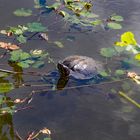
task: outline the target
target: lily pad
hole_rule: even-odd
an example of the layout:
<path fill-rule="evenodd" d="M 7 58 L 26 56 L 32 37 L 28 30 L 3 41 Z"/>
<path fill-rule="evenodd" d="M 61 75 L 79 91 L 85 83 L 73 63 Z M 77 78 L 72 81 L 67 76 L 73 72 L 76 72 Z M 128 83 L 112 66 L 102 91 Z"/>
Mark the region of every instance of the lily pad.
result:
<path fill-rule="evenodd" d="M 19 64 L 17 65 L 23 68 L 29 68 L 30 67 L 29 63 L 26 63 L 26 61 L 23 61 L 16 63 Z"/>
<path fill-rule="evenodd" d="M 116 15 L 112 16 L 111 15 L 111 20 L 119 21 L 119 22 L 124 20 L 122 16 Z"/>
<path fill-rule="evenodd" d="M 22 9 L 16 9 L 18 10 L 14 11 L 14 15 L 19 16 L 24 16 L 25 17 L 33 15 L 32 14 L 32 10 L 28 9 L 20 8 Z"/>
<path fill-rule="evenodd" d="M 25 36 L 21 35 L 17 37 L 17 40 L 21 43 L 26 43 L 27 39 Z"/>
<path fill-rule="evenodd" d="M 37 61 L 31 66 L 34 68 L 39 68 L 43 67 L 45 63 L 42 61 Z"/>
<path fill-rule="evenodd" d="M 102 20 L 96 20 L 91 23 L 91 24 L 97 26 L 95 25 L 99 25 L 102 24 Z"/>
<path fill-rule="evenodd" d="M 112 22 L 108 22 L 110 23 L 107 23 L 107 27 L 111 29 L 121 29 L 123 27 L 118 23 Z"/>
<path fill-rule="evenodd" d="M 22 52 L 22 50 L 16 50 L 9 53 L 11 54 L 10 61 L 16 62 L 14 61 L 18 61 Z"/>
<path fill-rule="evenodd" d="M 105 57 L 111 57 L 115 55 L 117 55 L 117 53 L 115 49 L 113 48 L 103 48 L 100 50 L 100 54 Z"/>
<path fill-rule="evenodd" d="M 6 93 L 14 89 L 14 85 L 11 83 L 0 83 L 0 93 Z"/>
<path fill-rule="evenodd" d="M 28 23 L 27 25 L 29 33 L 30 32 L 43 32 L 47 31 L 47 28 L 42 25 L 42 24 L 38 22 L 34 22 L 32 23 Z"/>
<path fill-rule="evenodd" d="M 125 73 L 125 71 L 123 70 L 119 70 L 119 69 L 115 71 L 115 75 L 118 76 L 124 75 Z"/>

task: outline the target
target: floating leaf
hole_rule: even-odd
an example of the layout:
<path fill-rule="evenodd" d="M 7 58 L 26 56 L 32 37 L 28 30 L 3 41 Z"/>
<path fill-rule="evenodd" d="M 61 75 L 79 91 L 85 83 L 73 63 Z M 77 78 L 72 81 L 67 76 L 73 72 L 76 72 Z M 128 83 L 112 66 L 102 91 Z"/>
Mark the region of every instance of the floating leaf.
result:
<path fill-rule="evenodd" d="M 9 53 L 11 54 L 10 61 L 18 63 L 17 64 L 17 65 L 23 68 L 27 68 L 31 66 L 35 68 L 39 68 L 43 66 L 44 66 L 45 62 L 44 64 L 43 58 L 44 59 L 48 56 L 48 61 L 51 61 L 51 59 L 48 55 L 49 55 L 48 53 L 43 51 L 44 50 L 31 50 L 30 53 L 25 52 L 21 50 L 15 50 L 17 51 L 13 51 Z"/>
<path fill-rule="evenodd" d="M 47 28 L 42 25 L 43 24 L 36 22 L 32 22 L 34 23 L 28 23 L 27 25 L 29 33 L 30 32 L 43 32 L 47 30 Z"/>
<path fill-rule="evenodd" d="M 15 35 L 20 35 L 24 33 L 24 32 L 28 30 L 28 27 L 21 25 L 16 26 L 18 27 L 9 27 L 11 28 L 7 31 L 13 33 Z"/>
<path fill-rule="evenodd" d="M 65 46 L 61 43 L 63 42 L 57 41 L 56 41 L 53 43 L 59 47 L 59 48 L 63 48 Z"/>
<path fill-rule="evenodd" d="M 135 60 L 137 59 L 131 58 L 126 58 L 128 59 L 124 59 L 123 62 L 123 64 L 124 62 L 126 66 L 127 64 L 130 68 L 129 64 L 130 66 L 130 64 L 140 67 L 140 65 L 139 61 Z"/>
<path fill-rule="evenodd" d="M 58 9 L 61 5 L 61 3 L 59 2 L 58 2 L 54 3 L 54 4 L 50 6 L 46 6 L 46 8 L 50 8 L 55 10 Z"/>
<path fill-rule="evenodd" d="M 114 20 L 119 22 L 124 20 L 122 16 L 117 15 L 113 15 L 112 17 L 111 15 L 111 20 Z"/>
<path fill-rule="evenodd" d="M 43 51 L 44 50 L 34 49 L 36 50 L 32 50 L 30 51 L 31 55 L 36 56 L 40 56 L 41 55 L 42 57 Z"/>
<path fill-rule="evenodd" d="M 101 71 L 99 74 L 104 77 L 106 77 L 110 75 L 105 71 Z"/>
<path fill-rule="evenodd" d="M 113 48 L 102 48 L 100 51 L 101 55 L 105 57 L 111 57 L 115 55 L 117 55 L 117 53 L 115 49 Z"/>
<path fill-rule="evenodd" d="M 47 137 L 48 138 L 44 138 L 44 140 L 51 140 L 51 138 Z"/>
<path fill-rule="evenodd" d="M 34 68 L 39 68 L 43 67 L 45 63 L 42 61 L 37 61 L 31 66 Z"/>
<path fill-rule="evenodd" d="M 29 63 L 26 63 L 26 61 L 23 61 L 16 63 L 19 64 L 17 65 L 23 68 L 29 68 L 30 67 Z"/>
<path fill-rule="evenodd" d="M 21 54 L 20 52 L 20 56 L 19 60 L 25 60 L 30 58 L 31 57 L 29 53 L 25 52 L 22 52 Z"/>
<path fill-rule="evenodd" d="M 108 22 L 110 23 L 107 23 L 107 27 L 111 29 L 121 29 L 123 27 L 118 23 L 112 22 Z"/>
<path fill-rule="evenodd" d="M 10 60 L 11 61 L 16 62 L 14 61 L 18 61 L 20 58 L 20 56 L 22 52 L 22 50 L 18 50 L 10 52 L 11 55 Z"/>
<path fill-rule="evenodd" d="M 51 131 L 47 128 L 45 128 L 40 131 L 44 134 L 50 135 L 51 133 Z"/>
<path fill-rule="evenodd" d="M 58 13 L 64 17 L 66 16 L 66 12 L 61 10 L 61 11 Z"/>
<path fill-rule="evenodd" d="M 102 24 L 102 20 L 96 20 L 92 22 L 91 23 L 91 24 L 97 26 L 95 25 L 99 25 Z"/>
<path fill-rule="evenodd" d="M 6 93 L 14 89 L 14 85 L 11 83 L 0 83 L 0 93 Z"/>
<path fill-rule="evenodd" d="M 136 46 L 137 44 L 136 39 L 135 41 L 134 34 L 133 33 L 128 31 L 128 32 L 123 33 L 121 36 L 121 42 L 116 42 L 115 45 L 118 46 L 124 47 L 125 46 L 132 45 Z"/>
<path fill-rule="evenodd" d="M 0 42 L 0 48 L 1 48 L 9 50 L 18 50 L 19 48 L 19 46 L 15 45 L 10 43 Z"/>
<path fill-rule="evenodd" d="M 115 75 L 120 76 L 125 74 L 125 71 L 123 70 L 119 70 L 119 69 L 115 71 Z"/>
<path fill-rule="evenodd" d="M 7 31 L 5 30 L 0 30 L 0 33 L 3 34 L 7 35 Z"/>
<path fill-rule="evenodd" d="M 95 18 L 100 17 L 98 15 L 90 12 L 84 11 L 83 11 L 79 13 L 81 17 L 82 16 L 88 18 Z"/>
<path fill-rule="evenodd" d="M 20 8 L 22 9 L 16 9 L 18 10 L 14 11 L 14 14 L 17 16 L 24 16 L 25 17 L 33 15 L 32 14 L 32 10 L 28 9 Z"/>
<path fill-rule="evenodd" d="M 140 61 L 140 53 L 139 53 L 135 55 L 135 59 Z"/>
<path fill-rule="evenodd" d="M 21 35 L 17 37 L 17 40 L 21 43 L 26 43 L 27 39 L 25 36 Z"/>

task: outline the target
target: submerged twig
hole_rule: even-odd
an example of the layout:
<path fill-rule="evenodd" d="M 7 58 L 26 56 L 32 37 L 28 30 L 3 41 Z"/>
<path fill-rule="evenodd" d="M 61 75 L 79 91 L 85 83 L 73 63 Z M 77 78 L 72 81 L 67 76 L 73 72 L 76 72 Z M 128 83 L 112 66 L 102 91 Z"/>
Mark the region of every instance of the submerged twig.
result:
<path fill-rule="evenodd" d="M 39 33 L 40 32 L 36 32 L 29 37 L 26 39 L 29 40 L 33 38 L 33 37 Z"/>
<path fill-rule="evenodd" d="M 33 106 L 25 106 L 27 107 L 20 108 L 15 111 L 16 112 L 17 112 L 27 109 L 33 108 Z"/>
<path fill-rule="evenodd" d="M 66 87 L 62 90 L 67 90 L 79 88 L 88 87 L 93 86 L 97 86 L 106 84 L 110 84 L 123 81 L 130 79 L 128 78 L 124 78 L 124 79 L 113 81 L 106 82 L 102 83 L 94 84 L 84 85 L 76 86 Z M 36 90 L 37 91 L 33 90 L 32 92 L 34 93 L 32 94 L 37 93 L 43 92 L 56 91 L 60 91 L 60 90 L 56 88 L 57 89 L 50 89 Z M 39 86 L 39 85 L 38 84 L 38 86 Z"/>
<path fill-rule="evenodd" d="M 19 135 L 18 131 L 15 131 L 15 134 L 16 138 L 20 139 L 18 140 L 23 140 L 23 138 Z"/>
<path fill-rule="evenodd" d="M 0 59 L 4 58 L 7 54 L 9 51 L 10 50 L 6 50 L 1 56 L 0 54 Z"/>
<path fill-rule="evenodd" d="M 18 73 L 10 70 L 0 69 L 1 72 L 12 73 L 12 74 L 16 74 Z"/>
<path fill-rule="evenodd" d="M 136 102 L 136 101 L 132 99 L 124 93 L 121 91 L 119 91 L 119 95 L 123 97 L 133 104 L 137 107 L 140 108 L 140 104 Z"/>
<path fill-rule="evenodd" d="M 10 70 L 0 69 L 1 72 L 4 72 L 14 74 L 22 74 L 26 75 L 39 76 L 47 75 L 51 72 L 46 73 L 34 72 L 35 71 L 27 72 L 17 72 Z"/>

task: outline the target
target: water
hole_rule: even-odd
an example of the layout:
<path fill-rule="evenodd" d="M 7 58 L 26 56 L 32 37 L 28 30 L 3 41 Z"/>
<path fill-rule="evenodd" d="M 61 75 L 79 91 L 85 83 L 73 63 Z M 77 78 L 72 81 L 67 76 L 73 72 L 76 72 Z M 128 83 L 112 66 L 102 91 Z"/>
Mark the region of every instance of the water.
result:
<path fill-rule="evenodd" d="M 20 111 L 14 114 L 13 118 L 8 118 L 9 121 L 2 122 L 0 126 L 0 137 L 2 137 L 1 127 L 4 127 L 7 137 L 11 137 L 8 132 L 9 132 L 8 125 L 13 126 L 16 131 L 24 138 L 27 136 L 28 132 L 41 129 L 45 127 L 49 128 L 52 132 L 52 140 L 128 140 L 140 140 L 140 119 L 139 109 L 127 101 L 117 96 L 109 94 L 109 89 L 114 88 L 121 91 L 123 82 L 118 82 L 116 83 L 86 87 L 67 90 L 44 92 L 40 94 L 33 95 L 33 101 L 29 104 L 32 108 Z M 139 8 L 140 4 L 139 0 L 116 0 L 118 1 L 110 0 L 95 0 L 93 8 L 101 17 L 108 17 L 111 13 L 116 13 L 123 16 L 125 20 L 123 23 L 123 30 L 117 30 L 105 31 L 100 28 L 94 29 L 98 32 L 81 33 L 73 29 L 69 33 L 69 27 L 65 25 L 64 21 L 51 25 L 54 21 L 63 20 L 60 18 L 56 19 L 56 15 L 52 13 L 42 20 L 41 20 L 45 25 L 49 25 L 49 39 L 53 41 L 57 40 L 62 41 L 65 47 L 61 49 L 44 41 L 34 40 L 30 40 L 26 45 L 22 45 L 24 50 L 37 49 L 35 48 L 45 49 L 52 55 L 56 63 L 60 60 L 67 56 L 76 54 L 90 56 L 104 63 L 105 60 L 99 53 L 100 48 L 105 47 L 111 47 L 114 41 L 118 40 L 119 35 L 126 31 L 132 31 L 135 35 L 138 42 L 140 42 L 140 30 L 139 32 L 140 25 Z M 36 17 L 30 18 L 31 17 L 23 18 L 14 16 L 12 13 L 15 9 L 23 7 L 33 9 L 33 0 L 11 0 L 0 0 L 0 29 L 4 29 L 8 26 L 14 26 L 19 24 L 23 24 L 34 21 Z M 26 97 L 32 90 L 45 89 L 45 87 L 28 87 L 26 88 L 21 88 L 13 90 L 7 95 L 13 99 Z M 140 98 L 138 94 L 140 90 L 138 86 L 131 82 L 131 91 L 128 92 L 131 97 L 139 102 Z M 40 77 L 30 76 L 23 76 L 24 82 L 40 84 Z M 40 72 L 47 72 L 56 70 L 53 64 L 47 64 L 44 68 L 39 69 Z M 110 60 L 110 66 L 113 69 L 121 67 L 114 63 L 114 60 Z M 77 84 L 70 81 L 67 86 L 71 86 Z M 39 71 L 34 69 L 26 69 L 25 72 L 28 71 Z M 2 59 L 2 63 L 6 63 L 8 59 Z M 8 66 L 0 67 L 6 69 L 12 69 Z M 8 39 L 1 38 L 1 42 Z M 1 140 L 7 140 L 4 136 Z M 34 13 L 39 13 L 36 9 Z M 72 37 L 72 41 L 67 39 Z M 132 68 L 138 71 L 140 69 Z M 11 80 L 15 81 L 11 76 Z M 24 105 L 18 107 L 24 107 Z"/>

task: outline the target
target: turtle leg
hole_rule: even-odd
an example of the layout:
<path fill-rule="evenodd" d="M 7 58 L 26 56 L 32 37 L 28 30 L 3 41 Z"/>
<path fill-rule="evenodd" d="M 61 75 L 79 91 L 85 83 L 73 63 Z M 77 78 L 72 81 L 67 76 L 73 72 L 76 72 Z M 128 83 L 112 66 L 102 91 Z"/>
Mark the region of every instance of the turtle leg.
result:
<path fill-rule="evenodd" d="M 57 82 L 57 88 L 58 90 L 62 90 L 66 85 L 68 83 L 69 77 L 70 76 L 62 76 L 62 74 Z"/>

